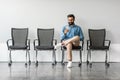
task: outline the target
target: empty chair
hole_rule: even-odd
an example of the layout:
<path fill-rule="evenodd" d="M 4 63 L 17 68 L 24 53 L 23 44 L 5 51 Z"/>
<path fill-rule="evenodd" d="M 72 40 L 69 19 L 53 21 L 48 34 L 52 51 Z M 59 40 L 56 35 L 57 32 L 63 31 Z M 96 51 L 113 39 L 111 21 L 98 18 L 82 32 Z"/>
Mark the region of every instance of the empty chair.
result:
<path fill-rule="evenodd" d="M 9 64 L 10 66 L 12 62 L 11 51 L 16 50 L 25 50 L 26 52 L 26 61 L 25 65 L 27 65 L 27 54 L 29 57 L 29 63 L 31 63 L 30 58 L 30 52 L 29 54 L 30 46 L 30 40 L 28 38 L 28 28 L 11 28 L 11 35 L 12 39 L 8 39 L 7 42 L 8 50 L 10 51 L 9 56 L 10 62 L 9 60 Z"/>
<path fill-rule="evenodd" d="M 89 40 L 87 40 L 87 51 L 88 49 L 87 57 L 87 63 L 88 65 L 89 61 L 91 66 L 92 64 L 91 55 L 91 51 L 98 50 L 102 50 L 106 51 L 106 57 L 105 62 L 107 65 L 108 66 L 109 66 L 108 57 L 108 53 L 107 52 L 109 49 L 111 41 L 110 40 L 106 40 L 106 30 L 104 29 L 88 29 L 89 36 Z M 89 60 L 88 60 L 90 57 L 90 62 Z"/>
<path fill-rule="evenodd" d="M 80 40 L 80 46 L 72 46 L 72 50 L 75 51 L 79 51 L 80 61 L 78 66 L 80 67 L 82 63 L 82 53 L 84 42 L 84 40 Z M 61 49 L 62 51 L 62 61 L 61 62 L 63 66 L 64 64 L 64 54 L 66 53 L 64 53 L 66 49 L 65 45 L 64 47 L 63 45 Z"/>
<path fill-rule="evenodd" d="M 53 62 L 52 63 L 53 65 L 56 64 L 56 56 L 54 48 L 54 44 L 56 44 L 57 42 L 58 41 L 54 39 L 54 28 L 48 29 L 42 29 L 38 28 L 37 31 L 37 35 L 38 39 L 35 39 L 34 42 L 34 49 L 36 52 L 36 65 L 38 65 L 37 54 L 38 56 L 38 51 L 41 50 L 52 50 L 53 52 L 52 56 Z M 55 42 L 56 43 L 54 43 L 54 42 Z"/>

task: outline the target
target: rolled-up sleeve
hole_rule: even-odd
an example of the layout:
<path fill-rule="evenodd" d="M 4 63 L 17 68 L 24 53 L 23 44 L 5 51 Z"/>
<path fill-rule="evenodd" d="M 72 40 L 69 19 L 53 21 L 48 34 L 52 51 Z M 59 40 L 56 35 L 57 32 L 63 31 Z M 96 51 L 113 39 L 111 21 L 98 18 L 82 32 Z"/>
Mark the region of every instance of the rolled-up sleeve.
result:
<path fill-rule="evenodd" d="M 84 37 L 81 27 L 79 27 L 79 34 L 81 42 L 83 39 L 84 41 Z"/>
<path fill-rule="evenodd" d="M 61 31 L 61 40 L 64 40 L 65 38 L 64 32 L 65 26 L 64 26 Z"/>

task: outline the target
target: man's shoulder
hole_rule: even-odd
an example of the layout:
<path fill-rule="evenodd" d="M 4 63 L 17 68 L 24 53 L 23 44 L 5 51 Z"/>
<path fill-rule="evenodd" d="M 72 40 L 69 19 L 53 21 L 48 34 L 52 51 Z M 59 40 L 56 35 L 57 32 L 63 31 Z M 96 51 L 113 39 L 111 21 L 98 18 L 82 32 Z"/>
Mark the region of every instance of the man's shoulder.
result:
<path fill-rule="evenodd" d="M 65 25 L 62 27 L 62 31 L 63 30 L 69 25 Z"/>
<path fill-rule="evenodd" d="M 75 27 L 82 28 L 80 26 L 75 24 Z"/>
<path fill-rule="evenodd" d="M 69 25 L 67 25 L 62 26 L 65 27 Z"/>
<path fill-rule="evenodd" d="M 64 25 L 63 28 L 64 28 L 69 25 Z"/>

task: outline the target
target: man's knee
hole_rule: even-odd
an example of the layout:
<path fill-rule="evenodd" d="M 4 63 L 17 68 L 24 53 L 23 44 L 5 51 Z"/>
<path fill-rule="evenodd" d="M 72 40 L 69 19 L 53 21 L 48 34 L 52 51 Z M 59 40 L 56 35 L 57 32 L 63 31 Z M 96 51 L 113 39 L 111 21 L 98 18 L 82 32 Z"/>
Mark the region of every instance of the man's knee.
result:
<path fill-rule="evenodd" d="M 80 37 L 78 36 L 73 37 L 78 40 L 80 40 Z"/>

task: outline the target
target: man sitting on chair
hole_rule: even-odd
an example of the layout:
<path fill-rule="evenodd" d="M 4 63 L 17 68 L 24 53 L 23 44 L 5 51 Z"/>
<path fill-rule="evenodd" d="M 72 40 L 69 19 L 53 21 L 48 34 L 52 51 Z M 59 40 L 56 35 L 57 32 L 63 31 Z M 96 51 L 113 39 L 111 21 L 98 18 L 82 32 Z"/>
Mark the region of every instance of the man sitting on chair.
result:
<path fill-rule="evenodd" d="M 83 33 L 80 26 L 76 25 L 75 26 L 74 20 L 75 22 L 75 16 L 73 14 L 69 14 L 67 17 L 68 21 L 68 25 L 67 25 L 62 28 L 61 35 L 61 40 L 62 42 L 56 45 L 55 48 L 56 49 L 61 46 L 65 46 L 67 50 L 67 58 L 68 62 L 67 66 L 68 68 L 72 67 L 72 47 L 75 46 L 79 46 L 80 44 L 80 40 L 83 40 L 84 38 Z"/>

